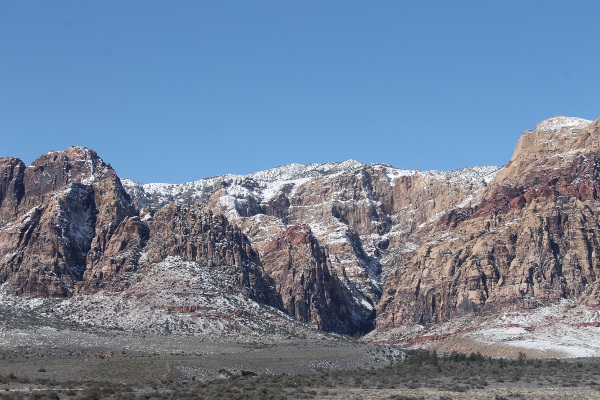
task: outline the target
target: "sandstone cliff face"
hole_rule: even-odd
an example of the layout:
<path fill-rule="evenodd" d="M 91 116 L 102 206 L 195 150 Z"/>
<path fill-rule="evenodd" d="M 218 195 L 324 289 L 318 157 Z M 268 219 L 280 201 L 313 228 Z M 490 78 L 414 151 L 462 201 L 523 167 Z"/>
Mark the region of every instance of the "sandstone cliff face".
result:
<path fill-rule="evenodd" d="M 166 206 L 153 216 L 144 213 L 141 220 L 115 172 L 91 150 L 79 147 L 73 147 L 61 152 L 54 151 L 42 156 L 25 168 L 20 160 L 12 158 L 0 159 L 0 215 L 3 219 L 0 229 L 0 251 L 3 256 L 0 265 L 0 283 L 7 283 L 6 289 L 13 294 L 47 297 L 61 297 L 75 294 L 90 294 L 102 290 L 119 291 L 128 289 L 138 268 L 164 260 L 169 255 L 219 268 L 228 290 L 244 291 L 251 298 L 280 308 L 281 304 L 247 238 L 236 228 L 229 225 L 224 217 L 205 213 L 197 207 Z"/>
<path fill-rule="evenodd" d="M 493 167 L 468 169 L 448 173 L 433 171 L 425 172 L 399 170 L 384 164 L 367 165 L 351 160 L 341 163 L 301 165 L 294 164 L 245 176 L 230 176 L 216 177 L 181 185 L 139 184 L 125 180 L 125 185 L 137 206 L 159 209 L 172 199 L 189 204 L 204 204 L 206 208 L 225 215 L 246 234 L 270 274 L 272 265 L 284 265 L 284 262 L 273 262 L 272 242 L 283 239 L 281 235 L 296 226 L 307 226 L 324 254 L 316 256 L 309 247 L 295 249 L 296 256 L 280 255 L 293 264 L 328 266 L 317 270 L 328 271 L 343 295 L 337 295 L 334 308 L 341 313 L 334 318 L 327 307 L 313 303 L 321 301 L 322 297 L 314 297 L 318 290 L 299 289 L 297 282 L 284 278 L 285 283 L 278 287 L 288 312 L 302 320 L 330 330 L 336 325 L 339 332 L 365 331 L 372 321 L 374 309 L 381 296 L 381 284 L 388 273 L 384 265 L 391 259 L 413 249 L 430 228 L 430 222 L 435 220 L 444 212 L 462 203 L 468 203 L 477 197 L 498 169 Z M 292 303 L 290 294 L 284 294 L 288 284 L 297 289 Z M 296 304 L 308 304 L 307 309 L 298 313 Z"/>
<path fill-rule="evenodd" d="M 405 258 L 395 258 L 395 269 L 386 284 L 381 302 L 378 306 L 377 328 L 381 331 L 412 323 L 429 323 L 443 321 L 455 316 L 477 311 L 502 311 L 533 308 L 556 303 L 561 299 L 575 297 L 594 306 L 598 306 L 598 236 L 599 218 L 598 193 L 600 160 L 598 156 L 599 121 L 595 122 L 558 117 L 538 125 L 535 132 L 528 131 L 524 133 L 511 160 L 490 183 L 479 203 L 445 214 L 432 232 L 432 236 Z"/>
<path fill-rule="evenodd" d="M 307 225 L 297 225 L 289 228 L 274 239 L 264 249 L 263 262 L 267 273 L 273 278 L 277 292 L 281 295 L 283 307 L 290 315 L 321 330 L 343 333 L 352 333 L 371 330 L 369 323 L 373 322 L 367 316 L 353 315 L 353 298 L 337 277 L 336 272 L 331 266 L 324 249 L 320 246 Z"/>
<path fill-rule="evenodd" d="M 600 308 L 599 269 L 600 123 L 557 116 L 524 133 L 509 163 L 504 168 L 480 167 L 449 172 L 400 170 L 384 164 L 367 165 L 351 160 L 340 163 L 285 166 L 245 176 L 221 176 L 181 185 L 141 184 L 121 179 L 92 151 L 81 147 L 48 153 L 27 167 L 17 158 L 0 158 L 0 280 L 12 294 L 54 297 L 77 295 L 72 304 L 87 304 L 85 310 L 95 306 L 80 299 L 109 297 L 115 308 L 129 313 L 143 297 L 143 315 L 153 315 L 170 325 L 178 323 L 168 315 L 178 313 L 189 325 L 198 317 L 207 324 L 219 315 L 217 304 L 228 304 L 229 329 L 250 325 L 249 320 L 232 318 L 234 303 L 244 307 L 272 306 L 318 329 L 351 334 L 370 330 L 374 322 L 379 333 L 412 324 L 434 324 L 473 313 L 531 309 L 575 298 L 590 308 Z M 155 286 L 163 294 L 150 297 L 138 291 Z M 161 284 L 153 285 L 163 272 L 168 275 Z M 116 312 L 123 328 L 127 316 Z M 203 281 L 210 285 L 210 292 L 200 289 Z M 258 315 L 246 308 L 240 315 Z M 198 332 L 191 324 L 184 330 Z"/>
<path fill-rule="evenodd" d="M 95 152 L 81 147 L 71 147 L 64 151 L 47 153 L 36 160 L 29 167 L 23 168 L 23 163 L 16 159 L 2 159 L 2 191 L 0 195 L 0 214 L 4 225 L 0 232 L 0 250 L 4 255 L 0 265 L 0 280 L 8 282 L 8 289 L 18 294 L 55 297 L 69 295 L 74 290 L 75 284 L 83 278 L 84 271 L 95 263 L 121 222 L 135 212 L 118 178 L 112 169 L 99 158 Z"/>

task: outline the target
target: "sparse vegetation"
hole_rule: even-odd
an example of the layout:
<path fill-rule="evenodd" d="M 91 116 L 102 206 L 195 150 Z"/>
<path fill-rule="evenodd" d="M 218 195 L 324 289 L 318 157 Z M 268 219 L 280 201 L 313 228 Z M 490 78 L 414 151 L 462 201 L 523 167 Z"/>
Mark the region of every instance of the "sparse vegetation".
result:
<path fill-rule="evenodd" d="M 498 359 L 483 356 L 479 353 L 463 354 L 459 353 L 439 354 L 422 350 L 404 350 L 384 366 L 346 369 L 330 369 L 314 368 L 312 372 L 290 373 L 259 373 L 249 370 L 232 371 L 224 369 L 216 371 L 212 377 L 193 375 L 203 367 L 203 358 L 193 354 L 145 354 L 90 358 L 88 352 L 69 360 L 58 357 L 55 364 L 50 363 L 42 367 L 27 370 L 27 366 L 42 359 L 52 358 L 41 352 L 24 357 L 24 351 L 10 363 L 3 363 L 0 368 L 1 399 L 124 399 L 335 399 L 352 392 L 351 398 L 418 399 L 438 399 L 442 400 L 476 398 L 486 399 L 557 398 L 570 394 L 579 398 L 593 398 L 598 395 L 597 382 L 600 359 L 566 360 L 534 360 L 521 357 L 514 359 Z M 90 376 L 82 369 L 84 375 L 69 374 L 69 379 L 61 378 L 55 368 L 74 372 L 84 358 L 94 365 L 95 376 Z M 140 371 L 146 378 L 140 381 Z M 307 348 L 307 353 L 315 350 Z M 9 352 L 13 357 L 17 352 Z"/>

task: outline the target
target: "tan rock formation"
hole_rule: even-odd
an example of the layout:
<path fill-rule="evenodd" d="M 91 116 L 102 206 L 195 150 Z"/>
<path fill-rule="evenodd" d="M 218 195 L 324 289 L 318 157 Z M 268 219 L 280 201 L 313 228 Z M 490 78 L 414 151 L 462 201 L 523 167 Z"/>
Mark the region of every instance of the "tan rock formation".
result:
<path fill-rule="evenodd" d="M 557 118 L 540 123 L 535 132 L 525 131 L 511 160 L 489 185 L 479 204 L 450 212 L 441 218 L 431 237 L 423 242 L 416 251 L 407 257 L 394 259 L 395 270 L 387 282 L 378 308 L 377 329 L 384 330 L 410 323 L 430 323 L 446 320 L 454 316 L 477 311 L 495 312 L 513 309 L 525 309 L 555 303 L 562 298 L 576 297 L 590 304 L 598 304 L 599 240 L 599 223 L 598 194 L 599 176 L 598 139 L 600 135 L 599 122 Z"/>
<path fill-rule="evenodd" d="M 45 296 L 66 296 L 73 291 L 75 283 L 81 280 L 88 265 L 92 265 L 104 250 L 117 226 L 126 218 L 134 215 L 135 211 L 118 178 L 110 166 L 104 163 L 93 151 L 80 147 L 72 147 L 62 152 L 54 151 L 43 155 L 26 168 L 22 168 L 23 163 L 15 159 L 2 159 L 3 176 L 0 214 L 4 220 L 4 228 L 0 230 L 0 246 L 3 256 L 0 266 L 1 281 L 8 281 L 8 289 L 18 294 Z"/>
<path fill-rule="evenodd" d="M 496 168 L 485 168 L 448 173 L 432 171 L 428 172 L 399 170 L 384 164 L 367 165 L 351 160 L 342 163 L 303 165 L 294 164 L 246 176 L 222 176 L 181 185 L 141 184 L 126 181 L 127 188 L 138 205 L 160 209 L 167 200 L 176 199 L 180 202 L 205 204 L 205 208 L 226 215 L 231 223 L 240 226 L 269 270 L 269 262 L 265 262 L 266 248 L 289 228 L 300 225 L 308 225 L 312 235 L 324 252 L 326 260 L 316 262 L 308 248 L 305 255 L 294 259 L 301 263 L 321 263 L 330 267 L 332 277 L 338 281 L 346 296 L 346 308 L 350 311 L 339 314 L 338 319 L 350 318 L 342 323 L 332 322 L 346 333 L 350 325 L 363 332 L 373 317 L 374 306 L 378 303 L 381 293 L 381 282 L 388 272 L 385 267 L 389 259 L 411 250 L 431 228 L 431 222 L 444 212 L 460 204 L 475 201 L 486 184 L 486 176 L 493 176 Z M 311 317 L 306 313 L 297 316 L 300 320 L 311 321 L 316 326 L 324 326 L 320 321 L 331 319 L 331 313 L 319 305 L 310 305 Z M 304 298 L 299 291 L 295 296 L 295 302 L 315 302 L 312 292 L 307 291 Z"/>

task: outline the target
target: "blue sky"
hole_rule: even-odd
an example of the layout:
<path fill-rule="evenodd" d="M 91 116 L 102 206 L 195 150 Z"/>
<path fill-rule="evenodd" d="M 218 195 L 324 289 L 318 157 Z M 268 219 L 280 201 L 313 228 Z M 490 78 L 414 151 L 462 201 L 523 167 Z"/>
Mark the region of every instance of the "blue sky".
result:
<path fill-rule="evenodd" d="M 600 118 L 599 1 L 354 1 L 314 0 L 292 1 L 4 1 L 0 2 L 0 156 L 20 157 L 28 164 L 43 153 L 77 144 L 94 149 L 123 176 L 142 182 L 184 182 L 227 173 L 244 174 L 294 162 L 301 163 L 340 161 L 351 158 L 364 162 L 385 162 L 399 168 L 449 170 L 476 165 L 502 165 L 509 160 L 521 132 L 550 117 L 563 115 L 594 119 Z"/>

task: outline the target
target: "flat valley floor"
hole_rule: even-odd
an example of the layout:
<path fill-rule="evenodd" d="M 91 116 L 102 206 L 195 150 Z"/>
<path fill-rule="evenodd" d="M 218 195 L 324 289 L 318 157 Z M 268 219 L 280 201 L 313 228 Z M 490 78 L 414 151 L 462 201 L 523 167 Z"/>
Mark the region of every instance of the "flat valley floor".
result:
<path fill-rule="evenodd" d="M 41 332 L 3 331 L 4 348 L 0 349 L 0 398 L 25 399 L 324 399 L 600 399 L 600 360 L 591 358 L 566 360 L 552 359 L 502 359 L 456 353 L 442 355 L 437 353 L 389 346 L 371 346 L 349 339 L 332 336 L 320 340 L 296 339 L 280 344 L 269 343 L 213 341 L 191 336 L 138 334 L 129 332 L 69 330 L 44 331 L 48 341 L 48 346 L 34 339 L 34 346 L 25 344 L 28 336 L 36 338 Z M 23 342 L 5 340 L 19 333 Z M 65 341 L 64 345 L 57 346 L 56 341 Z M 93 341 L 102 345 L 90 346 Z"/>
<path fill-rule="evenodd" d="M 369 345 L 344 336 L 301 332 L 294 338 L 248 337 L 218 340 L 193 335 L 140 333 L 87 327 L 4 307 L 0 312 L 0 399 L 318 399 L 495 399 L 600 399 L 600 358 L 564 359 L 533 359 L 522 353 L 515 359 L 492 358 L 476 353 L 438 353 L 431 351 L 409 349 L 396 345 Z"/>

